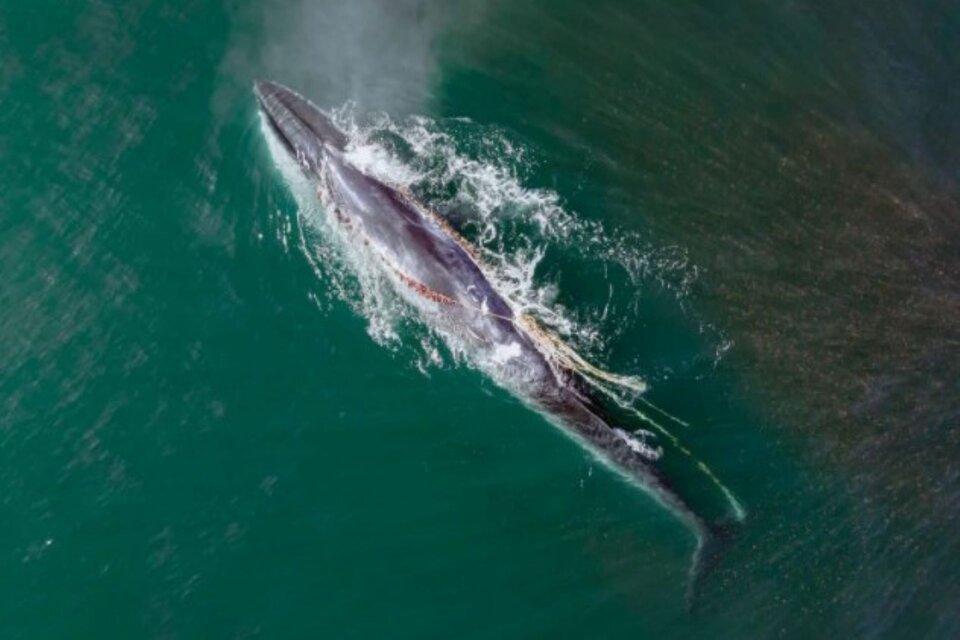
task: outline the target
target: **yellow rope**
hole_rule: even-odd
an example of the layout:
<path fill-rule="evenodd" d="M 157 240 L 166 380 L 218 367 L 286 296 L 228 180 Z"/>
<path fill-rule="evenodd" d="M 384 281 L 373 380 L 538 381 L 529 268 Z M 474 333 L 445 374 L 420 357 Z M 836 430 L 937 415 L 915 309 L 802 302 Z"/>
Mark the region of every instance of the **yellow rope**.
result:
<path fill-rule="evenodd" d="M 632 413 L 645 423 L 651 426 L 669 440 L 675 448 L 693 461 L 701 472 L 705 474 L 724 495 L 730 504 L 738 521 L 745 519 L 745 510 L 730 489 L 724 485 L 708 465 L 694 455 L 692 451 L 682 444 L 679 439 L 665 427 L 649 416 L 633 407 L 624 406 L 620 399 L 609 388 L 598 382 L 600 380 L 608 382 L 642 393 L 646 388 L 645 383 L 637 377 L 616 375 L 603 370 L 591 364 L 558 337 L 545 329 L 530 315 L 520 315 L 519 324 L 534 338 L 546 342 L 548 353 L 559 360 L 561 365 L 584 374 L 587 381 L 622 407 Z M 645 404 L 652 407 L 683 425 L 689 425 L 644 400 Z"/>
<path fill-rule="evenodd" d="M 541 339 L 548 343 L 554 355 L 568 368 L 579 371 L 591 377 L 601 380 L 641 393 L 647 390 L 647 384 L 638 377 L 617 375 L 598 368 L 586 360 L 558 337 L 544 329 L 536 319 L 527 314 L 521 314 L 518 320 L 520 326 L 533 336 Z"/>

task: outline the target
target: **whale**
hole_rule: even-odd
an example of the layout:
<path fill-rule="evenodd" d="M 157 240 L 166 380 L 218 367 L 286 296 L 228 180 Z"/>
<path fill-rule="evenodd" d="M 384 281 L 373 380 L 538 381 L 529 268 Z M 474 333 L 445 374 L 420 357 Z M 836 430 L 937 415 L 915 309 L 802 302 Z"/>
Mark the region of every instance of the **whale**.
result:
<path fill-rule="evenodd" d="M 477 253 L 442 217 L 402 187 L 387 184 L 356 167 L 348 158 L 349 136 L 335 125 L 331 117 L 305 97 L 275 81 L 255 81 L 254 92 L 265 127 L 307 179 L 328 214 L 350 243 L 367 253 L 403 299 L 415 307 L 423 320 L 447 335 L 453 335 L 479 361 L 496 364 L 485 369 L 501 384 L 610 466 L 629 479 L 685 523 L 697 540 L 691 568 L 691 587 L 713 559 L 719 541 L 727 537 L 727 522 L 703 518 L 672 484 L 658 463 L 664 449 L 650 443 L 651 432 L 630 431 L 615 425 L 610 413 L 581 372 L 555 356 L 540 332 L 517 313 L 508 298 L 498 291 Z"/>

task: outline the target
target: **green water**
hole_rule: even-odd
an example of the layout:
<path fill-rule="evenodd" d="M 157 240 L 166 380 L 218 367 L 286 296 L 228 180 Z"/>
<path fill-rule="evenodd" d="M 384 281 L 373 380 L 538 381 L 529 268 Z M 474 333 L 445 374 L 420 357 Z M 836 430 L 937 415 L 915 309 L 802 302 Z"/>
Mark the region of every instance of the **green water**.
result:
<path fill-rule="evenodd" d="M 38 2 L 0 6 L 0 515 L 0 635 L 5 638 L 146 637 L 599 637 L 603 638 L 954 637 L 960 632 L 960 544 L 958 539 L 960 376 L 960 124 L 959 10 L 952 3 L 836 2 L 414 2 L 198 1 Z M 353 100 L 359 118 L 425 116 L 476 158 L 490 136 L 524 150 L 510 162 L 524 187 L 556 195 L 562 212 L 604 231 L 588 243 L 557 240 L 520 222 L 500 224 L 508 247 L 529 242 L 545 250 L 534 284 L 556 290 L 555 305 L 601 335 L 589 355 L 609 368 L 647 378 L 650 399 L 692 424 L 677 433 L 737 494 L 749 514 L 689 609 L 684 595 L 693 539 L 681 523 L 475 370 L 452 363 L 425 367 L 412 334 L 383 345 L 372 339 L 370 320 L 319 275 L 301 238 L 299 209 L 266 150 L 249 88 L 261 76 L 285 82 L 330 108 Z M 436 193 L 439 208 L 470 235 L 470 207 Z M 696 495 L 703 479 L 680 468 L 676 482 Z M 625 244 L 634 268 L 609 257 Z"/>

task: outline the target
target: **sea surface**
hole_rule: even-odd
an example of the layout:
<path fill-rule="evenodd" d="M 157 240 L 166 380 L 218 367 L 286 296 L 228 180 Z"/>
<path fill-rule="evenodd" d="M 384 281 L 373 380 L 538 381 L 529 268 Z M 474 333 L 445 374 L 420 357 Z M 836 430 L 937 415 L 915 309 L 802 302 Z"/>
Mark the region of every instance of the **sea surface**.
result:
<path fill-rule="evenodd" d="M 872 0 L 596 0 L 86 0 L 5 0 L 0 15 L 0 638 L 957 638 L 960 634 L 960 15 L 957 2 Z M 323 212 L 285 175 L 264 134 L 251 88 L 260 77 L 284 82 L 331 111 L 353 137 L 352 157 L 367 170 L 419 195 L 480 251 L 510 297 L 599 367 L 647 381 L 646 395 L 621 398 L 627 408 L 668 411 L 658 419 L 736 495 L 746 514 L 690 601 L 686 595 L 695 539 L 684 523 L 493 382 L 387 293 L 357 277 L 324 235 Z M 675 483 L 720 518 L 731 515 L 691 463 L 669 469 Z"/>

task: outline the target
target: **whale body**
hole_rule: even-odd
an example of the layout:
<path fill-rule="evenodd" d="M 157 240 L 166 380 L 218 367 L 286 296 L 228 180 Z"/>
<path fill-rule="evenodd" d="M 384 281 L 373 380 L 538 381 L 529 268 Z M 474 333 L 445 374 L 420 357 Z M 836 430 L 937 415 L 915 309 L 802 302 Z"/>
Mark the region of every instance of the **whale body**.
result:
<path fill-rule="evenodd" d="M 497 291 L 471 250 L 435 213 L 408 193 L 375 179 L 354 166 L 344 154 L 350 140 L 321 110 L 305 98 L 276 82 L 259 81 L 253 86 L 261 114 L 272 133 L 316 189 L 329 214 L 347 230 L 346 236 L 373 255 L 402 296 L 422 311 L 422 318 L 457 336 L 478 359 L 497 363 L 495 377 L 512 391 L 645 490 L 690 526 L 698 541 L 692 572 L 698 573 L 703 562 L 705 549 L 718 538 L 719 528 L 701 517 L 675 489 L 656 465 L 657 451 L 613 424 L 583 378 L 577 372 L 554 361 L 531 330 L 518 318 L 507 299 Z"/>

